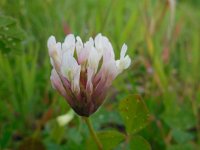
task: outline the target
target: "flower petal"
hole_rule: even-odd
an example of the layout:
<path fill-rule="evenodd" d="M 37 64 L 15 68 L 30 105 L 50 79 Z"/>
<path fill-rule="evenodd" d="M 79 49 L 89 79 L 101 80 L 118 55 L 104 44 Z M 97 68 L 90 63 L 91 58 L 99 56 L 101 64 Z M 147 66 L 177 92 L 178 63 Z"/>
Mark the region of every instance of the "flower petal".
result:
<path fill-rule="evenodd" d="M 96 48 L 100 58 L 102 57 L 103 53 L 103 37 L 101 33 L 99 33 L 95 38 L 95 48 Z"/>
<path fill-rule="evenodd" d="M 127 45 L 125 44 L 123 44 L 120 55 L 120 59 L 118 60 L 116 60 L 116 65 L 118 69 L 118 73 L 120 73 L 125 69 L 126 69 L 130 66 L 131 62 L 131 60 L 129 56 L 127 55 L 125 56 L 127 49 Z"/>
<path fill-rule="evenodd" d="M 82 49 L 83 51 L 83 43 L 80 37 L 78 35 L 76 38 L 77 42 L 76 43 L 76 52 L 78 57 L 81 51 Z"/>
<path fill-rule="evenodd" d="M 73 34 L 68 34 L 70 35 L 67 35 L 65 39 L 63 44 L 62 45 L 62 50 L 64 54 L 66 51 L 70 51 L 71 55 L 73 56 L 74 55 L 75 47 L 75 38 Z"/>
<path fill-rule="evenodd" d="M 127 45 L 125 44 L 123 44 L 120 54 L 120 59 L 124 58 L 127 50 Z"/>
<path fill-rule="evenodd" d="M 94 47 L 94 42 L 92 38 L 90 38 L 89 41 L 87 41 L 84 45 L 84 46 L 83 50 L 81 50 L 78 56 L 78 61 L 80 65 L 81 63 L 82 67 L 81 69 L 84 70 L 87 68 L 85 68 L 86 66 L 85 65 L 86 63 L 92 48 Z"/>
<path fill-rule="evenodd" d="M 56 43 L 56 40 L 54 36 L 50 36 L 47 42 L 47 46 L 49 50 L 53 45 L 57 44 Z"/>
<path fill-rule="evenodd" d="M 64 88 L 60 78 L 55 69 L 52 69 L 50 78 L 52 85 L 52 87 L 58 91 L 62 96 L 66 97 L 67 94 L 66 93 L 65 88 Z"/>
<path fill-rule="evenodd" d="M 80 80 L 80 77 L 81 67 L 79 64 L 74 70 L 73 75 L 73 79 L 71 84 L 72 86 L 72 91 L 77 94 L 81 93 L 80 92 L 80 82 L 79 84 Z"/>
<path fill-rule="evenodd" d="M 78 64 L 76 60 L 71 54 L 72 53 L 68 51 L 63 54 L 61 68 L 61 72 L 63 75 L 64 76 L 70 81 L 72 81 L 73 77 L 73 73 L 74 71 L 78 66 Z"/>
<path fill-rule="evenodd" d="M 91 69 L 89 66 L 87 69 L 87 79 L 86 90 L 89 96 L 90 95 L 91 95 L 93 91 L 93 83 L 92 82 L 94 74 L 94 69 Z"/>
<path fill-rule="evenodd" d="M 60 67 L 62 54 L 61 53 L 61 44 L 60 42 L 56 43 L 56 40 L 54 36 L 50 36 L 50 37 L 47 42 L 47 44 L 49 52 L 50 60 L 53 67 L 58 71 L 59 71 Z"/>
<path fill-rule="evenodd" d="M 88 59 L 88 67 L 92 68 L 94 71 L 94 73 L 96 73 L 98 68 L 99 60 L 99 56 L 97 51 L 93 46 L 90 50 L 89 56 Z"/>

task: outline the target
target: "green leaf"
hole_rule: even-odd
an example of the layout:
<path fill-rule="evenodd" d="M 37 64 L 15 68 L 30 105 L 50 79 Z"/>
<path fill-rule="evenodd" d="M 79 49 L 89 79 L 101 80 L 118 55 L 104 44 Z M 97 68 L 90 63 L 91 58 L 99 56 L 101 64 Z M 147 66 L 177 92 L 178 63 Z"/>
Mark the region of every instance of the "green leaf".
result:
<path fill-rule="evenodd" d="M 143 137 L 139 136 L 133 136 L 132 138 L 131 136 L 130 145 L 130 149 L 133 150 L 151 150 L 151 146 L 150 145 Z"/>
<path fill-rule="evenodd" d="M 12 130 L 13 130 L 11 126 L 9 125 L 4 125 L 1 130 L 1 125 L 0 128 L 1 133 L 0 136 L 0 148 L 5 148 L 8 144 L 12 137 Z"/>
<path fill-rule="evenodd" d="M 99 139 L 103 146 L 103 149 L 106 150 L 111 150 L 115 148 L 125 139 L 125 135 L 124 135 L 121 133 L 117 131 L 111 130 L 109 131 L 105 131 L 97 132 L 97 135 Z M 96 150 L 98 149 L 95 142 L 94 141 L 92 137 L 90 137 L 87 141 L 87 149 L 90 150 Z"/>
<path fill-rule="evenodd" d="M 4 16 L 0 16 L 1 20 L 0 18 L 0 28 L 7 26 L 8 26 L 15 23 L 15 20 L 13 18 Z"/>
<path fill-rule="evenodd" d="M 194 135 L 190 132 L 182 131 L 184 130 L 175 129 L 173 131 L 172 129 L 172 134 L 173 138 L 177 141 L 176 142 L 180 143 L 184 143 L 193 139 L 194 139 Z"/>
<path fill-rule="evenodd" d="M 164 112 L 161 116 L 165 123 L 173 129 L 177 129 L 186 130 L 191 128 L 195 126 L 197 122 L 197 120 L 192 109 L 192 103 L 188 100 L 190 99 L 184 99 L 184 102 L 180 103 L 179 102 L 174 100 L 177 97 L 171 98 L 170 97 L 167 99 L 165 99 L 164 103 L 165 107 L 165 111 Z"/>
<path fill-rule="evenodd" d="M 171 145 L 167 147 L 167 150 L 197 150 L 197 147 L 194 145 L 190 143 L 184 143 L 186 144 L 182 144 L 178 145 L 180 144 Z"/>
<path fill-rule="evenodd" d="M 22 45 L 21 43 L 25 36 L 24 32 L 17 24 L 16 20 L 10 17 L 2 16 L 0 16 L 0 51 L 4 52 L 2 53 L 7 53 L 11 51 L 18 51 L 22 49 Z"/>
<path fill-rule="evenodd" d="M 141 96 L 135 95 L 130 95 L 125 98 L 125 99 L 121 101 L 119 107 L 120 113 L 124 121 L 126 127 L 126 131 L 130 134 L 132 134 L 136 133 L 142 129 L 147 125 L 149 121 L 149 117 L 150 115 L 148 110 L 145 104 L 140 97 Z"/>

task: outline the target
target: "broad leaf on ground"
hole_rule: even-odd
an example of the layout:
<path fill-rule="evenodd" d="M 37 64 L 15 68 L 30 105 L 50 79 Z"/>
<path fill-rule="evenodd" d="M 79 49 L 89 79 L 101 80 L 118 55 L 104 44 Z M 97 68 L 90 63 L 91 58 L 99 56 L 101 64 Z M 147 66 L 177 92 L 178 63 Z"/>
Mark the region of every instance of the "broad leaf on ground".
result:
<path fill-rule="evenodd" d="M 125 98 L 125 99 L 120 102 L 119 109 L 121 115 L 124 121 L 126 128 L 127 133 L 130 134 L 134 134 L 141 130 L 142 129 L 148 124 L 150 115 L 148 110 L 145 104 L 140 97 L 141 96 L 135 95 L 130 95 Z"/>
<path fill-rule="evenodd" d="M 132 136 L 130 140 L 130 149 L 133 150 L 151 150 L 151 147 L 149 143 L 141 136 Z"/>

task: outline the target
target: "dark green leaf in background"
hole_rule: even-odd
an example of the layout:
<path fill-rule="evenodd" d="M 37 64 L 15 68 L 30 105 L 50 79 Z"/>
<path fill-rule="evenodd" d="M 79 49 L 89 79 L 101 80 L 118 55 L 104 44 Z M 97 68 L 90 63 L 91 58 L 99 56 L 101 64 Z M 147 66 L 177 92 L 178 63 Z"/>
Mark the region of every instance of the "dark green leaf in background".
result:
<path fill-rule="evenodd" d="M 143 137 L 139 136 L 132 136 L 130 140 L 130 149 L 133 150 L 151 150 L 151 146 L 150 145 Z"/>
<path fill-rule="evenodd" d="M 136 133 L 142 129 L 147 125 L 149 121 L 149 117 L 150 115 L 148 110 L 145 104 L 140 97 L 141 96 L 135 95 L 130 95 L 125 98 L 125 99 L 120 102 L 119 109 L 121 115 L 124 121 L 126 128 L 126 130 L 128 134 L 132 134 Z"/>
<path fill-rule="evenodd" d="M 198 150 L 196 146 L 194 144 L 190 143 L 186 143 L 184 144 L 179 144 L 171 145 L 167 147 L 167 150 Z"/>
<path fill-rule="evenodd" d="M 194 127 L 197 122 L 197 121 L 193 112 L 192 105 L 188 98 L 184 100 L 186 101 L 182 102 L 179 102 L 175 101 L 175 98 L 170 98 L 169 96 L 169 99 L 165 99 L 164 103 L 165 107 L 165 110 L 163 114 L 162 115 L 163 120 L 173 129 L 179 129 L 186 130 L 191 128 Z"/>
<path fill-rule="evenodd" d="M 172 130 L 172 134 L 173 138 L 177 141 L 175 142 L 181 143 L 185 143 L 186 142 L 194 139 L 194 135 L 190 132 L 185 131 L 177 129 L 173 129 L 175 130 Z"/>
<path fill-rule="evenodd" d="M 10 17 L 2 16 L 0 16 L 0 51 L 4 52 L 2 53 L 7 53 L 11 51 L 13 51 L 17 52 L 21 50 L 22 50 L 22 45 L 21 43 L 25 36 L 24 32 L 17 24 L 16 20 Z"/>

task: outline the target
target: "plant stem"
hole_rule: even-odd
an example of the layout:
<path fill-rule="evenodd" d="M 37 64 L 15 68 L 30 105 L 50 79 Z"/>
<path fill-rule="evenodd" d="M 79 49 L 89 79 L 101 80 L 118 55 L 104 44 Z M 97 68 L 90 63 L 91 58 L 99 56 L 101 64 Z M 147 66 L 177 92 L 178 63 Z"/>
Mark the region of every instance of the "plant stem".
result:
<path fill-rule="evenodd" d="M 101 143 L 98 137 L 97 136 L 97 135 L 88 117 L 82 117 L 85 121 L 89 129 L 90 133 L 98 147 L 99 150 L 103 150 L 102 144 Z"/>

